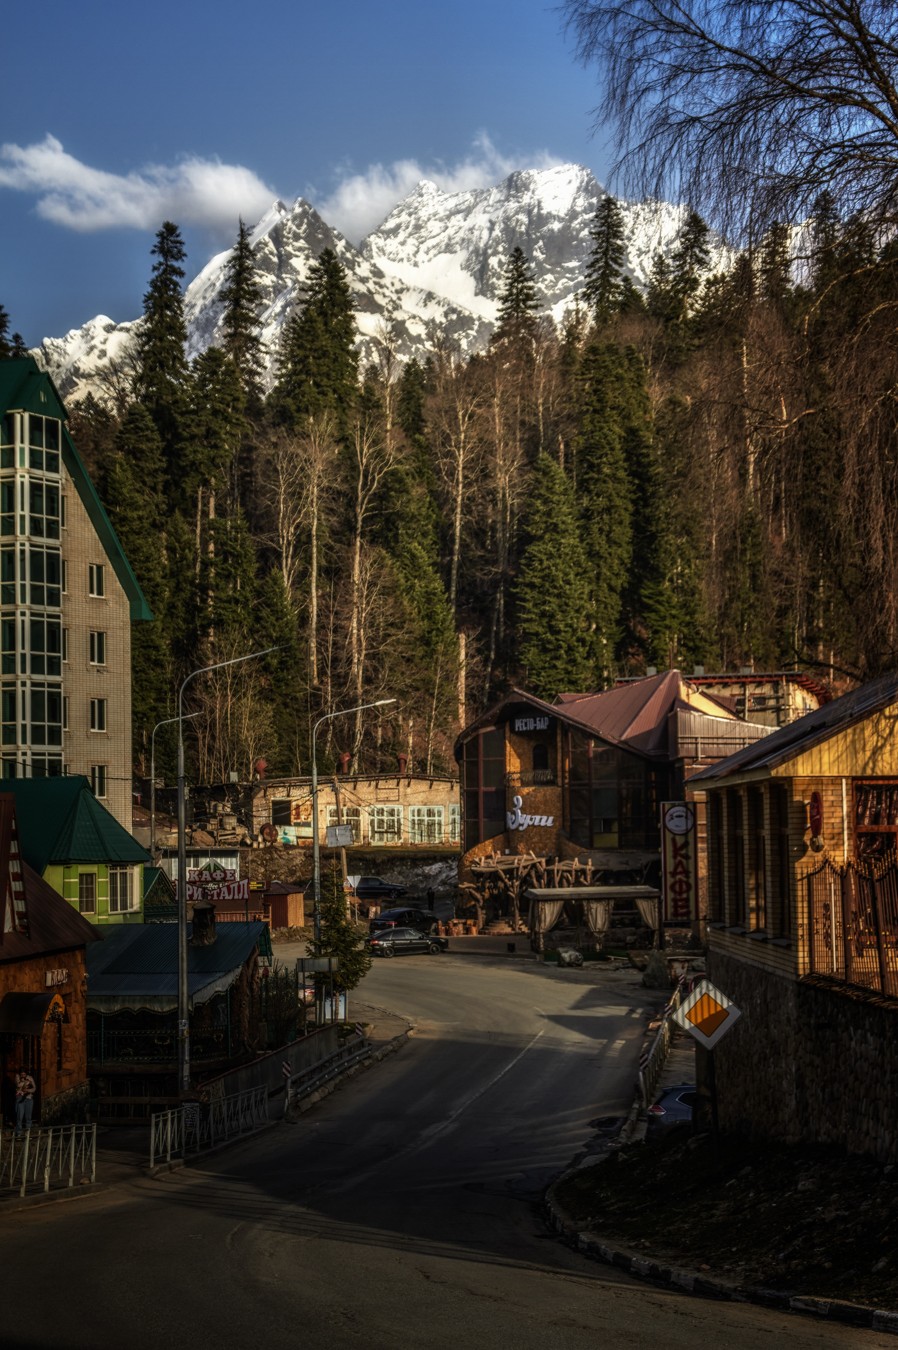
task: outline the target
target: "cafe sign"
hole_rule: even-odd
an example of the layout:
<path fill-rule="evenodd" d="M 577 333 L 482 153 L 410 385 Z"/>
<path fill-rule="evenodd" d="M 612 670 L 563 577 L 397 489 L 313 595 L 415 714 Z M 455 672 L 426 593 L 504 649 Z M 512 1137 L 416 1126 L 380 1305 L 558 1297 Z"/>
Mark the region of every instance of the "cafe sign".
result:
<path fill-rule="evenodd" d="M 669 802 L 661 804 L 662 867 L 662 890 L 664 923 L 688 925 L 698 916 L 698 903 L 697 838 L 695 808 L 692 804 L 684 802 Z"/>
<path fill-rule="evenodd" d="M 239 880 L 237 868 L 226 867 L 217 863 L 207 863 L 201 868 L 187 868 L 187 900 L 195 902 L 205 901 L 215 903 L 230 901 L 249 901 L 249 880 Z"/>

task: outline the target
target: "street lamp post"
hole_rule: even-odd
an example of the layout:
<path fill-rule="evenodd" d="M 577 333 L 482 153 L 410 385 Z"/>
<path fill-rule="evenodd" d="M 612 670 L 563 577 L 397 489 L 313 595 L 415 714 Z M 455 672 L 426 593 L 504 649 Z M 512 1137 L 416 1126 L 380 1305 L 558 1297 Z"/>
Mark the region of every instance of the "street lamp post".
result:
<path fill-rule="evenodd" d="M 194 670 L 181 682 L 178 698 L 178 748 L 178 980 L 179 1082 L 180 1090 L 185 1093 L 190 1090 L 190 1058 L 187 922 L 186 834 L 186 801 L 183 726 L 183 695 L 187 684 L 199 675 L 229 666 L 258 658 L 279 649 L 275 646 L 263 650 Z"/>
<path fill-rule="evenodd" d="M 317 773 L 316 740 L 318 729 L 323 723 L 338 717 L 377 707 L 387 706 L 396 702 L 396 698 L 389 698 L 347 709 L 339 710 L 324 715 L 314 724 L 311 742 L 312 786 L 313 858 L 313 892 L 314 940 L 317 955 L 320 943 L 320 849 L 318 819 L 318 780 Z"/>
<path fill-rule="evenodd" d="M 155 725 L 151 734 L 151 796 L 150 819 L 150 852 L 152 860 L 155 866 L 155 785 L 156 781 L 155 770 L 155 734 L 161 726 L 182 720 L 177 717 L 167 719 L 163 719 Z M 200 715 L 197 713 L 191 713 L 183 720 L 189 720 Z"/>

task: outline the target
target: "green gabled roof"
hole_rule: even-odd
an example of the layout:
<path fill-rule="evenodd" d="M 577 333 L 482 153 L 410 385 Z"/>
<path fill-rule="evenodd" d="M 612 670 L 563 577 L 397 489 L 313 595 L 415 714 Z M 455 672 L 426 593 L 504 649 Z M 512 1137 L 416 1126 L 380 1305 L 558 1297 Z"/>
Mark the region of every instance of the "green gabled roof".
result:
<path fill-rule="evenodd" d="M 20 846 L 23 857 L 41 875 L 48 866 L 81 863 L 133 864 L 150 861 L 149 854 L 94 796 L 86 776 L 73 775 L 60 777 L 10 780 L 4 783 L 4 789 L 14 794 Z"/>
<path fill-rule="evenodd" d="M 51 377 L 39 368 L 32 357 L 0 361 L 0 417 L 9 412 L 26 411 L 59 418 L 63 423 L 62 451 L 63 461 L 109 560 L 128 598 L 132 621 L 151 620 L 153 616 L 105 510 L 67 430 L 65 408 Z"/>

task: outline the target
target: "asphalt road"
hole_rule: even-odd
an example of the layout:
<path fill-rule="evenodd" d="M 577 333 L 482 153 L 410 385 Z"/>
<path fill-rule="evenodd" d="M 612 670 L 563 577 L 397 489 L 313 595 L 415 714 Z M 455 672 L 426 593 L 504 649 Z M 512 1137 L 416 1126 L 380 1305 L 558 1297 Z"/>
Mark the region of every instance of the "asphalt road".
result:
<path fill-rule="evenodd" d="M 161 1350 L 227 1350 L 231 1347 L 356 1347 L 360 1350 L 513 1347 L 520 1350 L 719 1346 L 731 1349 L 894 1345 L 893 1339 L 735 1304 L 711 1304 L 638 1283 L 569 1251 L 543 1226 L 538 1203 L 543 1186 L 594 1137 L 589 1120 L 622 1115 L 627 1110 L 649 999 L 630 973 L 563 972 L 527 963 L 450 955 L 377 961 L 362 990 L 365 1003 L 406 1013 L 419 1032 L 399 1053 L 352 1081 L 303 1117 L 192 1168 L 71 1203 L 18 1212 L 0 1218 L 0 1260 L 4 1274 L 4 1350 Z"/>

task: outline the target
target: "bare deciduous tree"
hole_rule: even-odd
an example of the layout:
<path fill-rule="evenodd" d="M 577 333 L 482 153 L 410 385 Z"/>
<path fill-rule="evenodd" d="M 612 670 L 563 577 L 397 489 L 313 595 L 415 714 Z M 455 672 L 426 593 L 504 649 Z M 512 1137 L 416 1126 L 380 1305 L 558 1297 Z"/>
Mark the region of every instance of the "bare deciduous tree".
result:
<path fill-rule="evenodd" d="M 583 62 L 599 64 L 604 92 L 596 120 L 615 126 L 624 181 L 641 192 L 685 196 L 722 227 L 738 228 L 746 239 L 775 220 L 796 221 L 807 215 L 822 190 L 831 192 L 845 216 L 859 211 L 880 224 L 894 224 L 898 210 L 898 10 L 890 0 L 585 0 L 566 0 L 563 8 Z"/>

